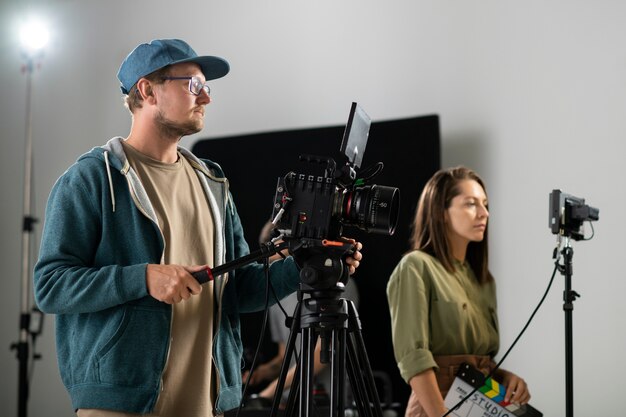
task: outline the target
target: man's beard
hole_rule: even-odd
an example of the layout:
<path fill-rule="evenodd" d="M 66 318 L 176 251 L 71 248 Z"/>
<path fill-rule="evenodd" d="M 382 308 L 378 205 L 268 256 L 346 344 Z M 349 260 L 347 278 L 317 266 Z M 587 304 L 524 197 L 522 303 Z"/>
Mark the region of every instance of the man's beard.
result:
<path fill-rule="evenodd" d="M 184 136 L 190 135 L 199 132 L 203 127 L 202 121 L 190 121 L 186 123 L 177 123 L 167 119 L 160 110 L 157 114 L 155 121 L 158 129 L 164 137 L 174 137 L 178 139 Z"/>

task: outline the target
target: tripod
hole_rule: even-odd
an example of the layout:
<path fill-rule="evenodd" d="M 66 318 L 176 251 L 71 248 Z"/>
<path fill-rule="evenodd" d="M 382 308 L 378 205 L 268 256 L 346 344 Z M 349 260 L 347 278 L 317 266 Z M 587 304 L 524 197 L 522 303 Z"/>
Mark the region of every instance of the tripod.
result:
<path fill-rule="evenodd" d="M 297 334 L 301 333 L 301 351 L 287 405 L 286 415 L 294 416 L 296 395 L 299 394 L 299 416 L 308 417 L 312 415 L 314 402 L 312 397 L 313 379 L 314 348 L 319 336 L 322 344 L 321 362 L 331 364 L 330 417 L 343 417 L 345 406 L 345 385 L 346 369 L 359 414 L 364 417 L 382 417 L 382 411 L 371 368 L 364 346 L 358 314 L 352 302 L 338 297 L 343 291 L 343 284 L 348 278 L 348 269 L 341 257 L 353 248 L 353 241 L 348 240 L 334 241 L 302 238 L 290 239 L 279 244 L 269 243 L 262 244 L 260 250 L 217 267 L 191 273 L 202 284 L 226 272 L 267 257 L 289 248 L 297 262 L 301 265 L 297 305 L 291 322 L 289 335 L 270 415 L 276 417 L 295 345 Z"/>
<path fill-rule="evenodd" d="M 331 373 L 329 413 L 330 417 L 343 417 L 345 408 L 345 380 L 347 372 L 357 408 L 360 416 L 382 416 L 382 411 L 369 361 L 364 346 L 359 318 L 353 302 L 339 297 L 344 288 L 340 285 L 332 289 L 320 290 L 313 289 L 302 283 L 298 295 L 298 303 L 291 319 L 289 336 L 274 397 L 270 417 L 276 417 L 298 335 L 301 334 L 300 343 L 300 354 L 285 411 L 285 416 L 293 416 L 296 410 L 297 395 L 299 407 L 297 415 L 306 417 L 314 415 L 315 404 L 313 396 L 313 370 L 315 346 L 319 336 L 322 348 L 320 354 L 322 363 L 329 363 Z"/>

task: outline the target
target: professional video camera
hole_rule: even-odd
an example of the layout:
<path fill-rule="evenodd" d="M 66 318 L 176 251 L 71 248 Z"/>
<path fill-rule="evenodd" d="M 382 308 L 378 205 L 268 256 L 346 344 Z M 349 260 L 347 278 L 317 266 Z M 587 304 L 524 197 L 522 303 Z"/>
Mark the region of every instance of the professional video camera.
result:
<path fill-rule="evenodd" d="M 337 257 L 328 256 L 331 252 L 346 253 L 351 249 L 354 242 L 342 237 L 343 226 L 353 226 L 365 231 L 390 235 L 394 234 L 399 212 L 399 189 L 391 187 L 365 184 L 382 170 L 383 165 L 380 161 L 371 168 L 364 170 L 358 179 L 355 169 L 360 167 L 366 147 L 371 121 L 369 117 L 357 103 L 352 103 L 340 150 L 347 158 L 345 164 L 338 168 L 334 158 L 308 155 L 301 155 L 299 160 L 311 163 L 326 164 L 324 175 L 305 174 L 292 172 L 278 179 L 271 222 L 283 241 L 289 242 L 290 251 L 298 261 L 307 260 L 329 269 L 335 269 L 345 283 L 347 277 Z M 305 270 L 301 275 L 303 282 L 317 288 L 323 288 L 338 282 L 334 273 L 327 274 L 329 278 L 321 280 L 320 274 Z"/>
<path fill-rule="evenodd" d="M 286 245 L 300 269 L 299 301 L 290 324 L 291 329 L 270 416 L 277 416 L 289 365 L 293 354 L 297 333 L 301 335 L 300 357 L 284 414 L 288 416 L 316 414 L 312 399 L 314 350 L 318 336 L 321 344 L 320 357 L 321 363 L 328 363 L 333 379 L 330 389 L 329 416 L 344 415 L 345 406 L 344 383 L 347 373 L 359 415 L 383 415 L 360 330 L 360 323 L 353 302 L 339 297 L 348 279 L 348 269 L 344 260 L 355 247 L 356 241 L 342 237 L 343 226 L 353 226 L 365 231 L 392 235 L 396 228 L 399 211 L 399 192 L 397 188 L 366 184 L 382 170 L 383 164 L 379 162 L 361 172 L 358 179 L 355 169 L 360 167 L 368 138 L 371 119 L 356 103 L 352 103 L 340 150 L 348 159 L 339 169 L 333 158 L 307 155 L 300 155 L 300 161 L 325 165 L 324 175 L 306 174 L 290 172 L 278 180 L 272 215 L 272 223 L 276 236 L 272 241 L 281 241 Z M 296 414 L 296 395 L 299 395 L 299 414 Z M 346 373 L 346 365 L 351 370 Z"/>
<path fill-rule="evenodd" d="M 357 179 L 355 168 L 360 168 L 367 141 L 371 121 L 369 117 L 356 103 L 352 104 L 340 149 L 349 160 L 339 170 L 331 157 L 301 156 L 302 161 L 326 163 L 325 175 L 297 174 L 290 172 L 278 181 L 269 234 L 265 230 L 259 250 L 219 266 L 192 273 L 199 283 L 203 284 L 225 273 L 259 260 L 264 259 L 288 249 L 300 267 L 301 290 L 313 292 L 341 292 L 348 278 L 348 269 L 345 264 L 345 257 L 355 249 L 355 241 L 342 236 L 342 226 L 354 226 L 365 231 L 392 235 L 396 228 L 399 211 L 399 189 L 391 187 L 364 184 L 382 170 L 383 164 L 379 163 L 361 173 L 362 178 Z"/>
<path fill-rule="evenodd" d="M 566 237 L 570 237 L 575 240 L 585 240 L 583 225 L 584 221 L 597 221 L 599 218 L 599 209 L 585 204 L 585 199 L 573 196 L 562 192 L 557 188 L 550 193 L 549 204 L 549 226 L 553 234 L 561 235 Z"/>
<path fill-rule="evenodd" d="M 352 103 L 349 119 L 344 133 L 341 150 L 349 160 L 339 170 L 333 158 L 308 155 L 300 155 L 300 161 L 322 164 L 326 162 L 326 169 L 323 176 L 290 172 L 284 177 L 278 179 L 272 217 L 276 228 L 282 232 L 285 238 L 304 238 L 338 240 L 341 236 L 342 226 L 354 226 L 366 231 L 392 235 L 396 228 L 399 206 L 399 189 L 391 187 L 364 184 L 382 169 L 382 162 L 376 165 L 373 173 L 366 178 L 356 180 L 356 168 L 360 168 L 367 141 L 371 120 L 357 103 Z"/>

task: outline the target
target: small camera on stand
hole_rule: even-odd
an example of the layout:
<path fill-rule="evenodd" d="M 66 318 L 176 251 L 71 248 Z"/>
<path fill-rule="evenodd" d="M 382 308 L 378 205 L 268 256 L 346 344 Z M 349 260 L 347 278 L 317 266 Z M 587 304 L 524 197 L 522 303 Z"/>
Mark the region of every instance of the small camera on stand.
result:
<path fill-rule="evenodd" d="M 593 226 L 591 222 L 599 220 L 599 209 L 586 204 L 583 198 L 564 193 L 558 189 L 554 189 L 549 196 L 549 226 L 553 234 L 557 235 L 557 245 L 552 253 L 555 260 L 555 268 L 552 279 L 557 270 L 563 274 L 565 287 L 563 293 L 563 310 L 565 314 L 565 356 L 566 368 L 565 373 L 566 385 L 565 389 L 566 397 L 566 404 L 565 408 L 567 416 L 572 416 L 574 407 L 573 370 L 573 316 L 574 302 L 581 295 L 572 289 L 573 261 L 573 250 L 570 239 L 577 240 L 590 240 L 593 236 L 586 237 L 583 227 L 584 222 L 589 222 L 593 233 Z M 564 262 L 560 263 L 559 251 L 563 258 Z M 563 236 L 564 237 L 564 247 L 560 250 Z"/>
<path fill-rule="evenodd" d="M 553 234 L 570 237 L 574 240 L 586 240 L 584 233 L 583 223 L 587 221 L 595 221 L 599 220 L 599 209 L 585 204 L 585 199 L 564 193 L 560 189 L 555 189 L 550 193 L 549 200 L 549 226 Z"/>

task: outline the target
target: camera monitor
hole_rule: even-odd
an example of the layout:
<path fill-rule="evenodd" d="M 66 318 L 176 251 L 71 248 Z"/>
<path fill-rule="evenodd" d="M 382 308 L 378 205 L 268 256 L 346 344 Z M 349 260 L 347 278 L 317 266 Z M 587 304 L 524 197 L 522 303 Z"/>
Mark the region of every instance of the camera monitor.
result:
<path fill-rule="evenodd" d="M 585 240 L 583 227 L 583 222 L 588 221 L 595 221 L 599 219 L 599 209 L 585 204 L 585 199 L 565 193 L 558 189 L 554 189 L 550 194 L 549 199 L 549 226 L 553 234 L 559 234 L 564 236 L 571 237 L 575 240 Z"/>
<path fill-rule="evenodd" d="M 346 125 L 340 150 L 347 156 L 350 164 L 357 168 L 361 166 L 368 138 L 371 123 L 371 119 L 357 103 L 353 101 L 350 111 L 348 121 Z"/>

